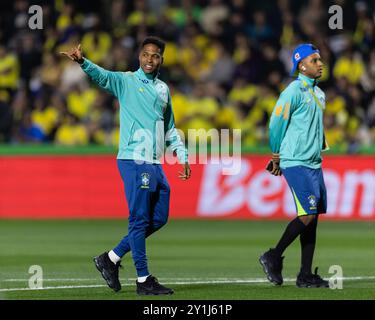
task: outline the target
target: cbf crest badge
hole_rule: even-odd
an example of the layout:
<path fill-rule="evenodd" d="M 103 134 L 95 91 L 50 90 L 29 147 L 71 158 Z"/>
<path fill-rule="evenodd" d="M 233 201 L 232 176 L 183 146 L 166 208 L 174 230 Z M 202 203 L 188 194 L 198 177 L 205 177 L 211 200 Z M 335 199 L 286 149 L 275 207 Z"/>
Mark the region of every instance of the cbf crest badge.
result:
<path fill-rule="evenodd" d="M 141 181 L 142 183 L 141 188 L 146 189 L 150 188 L 149 187 L 150 179 L 150 175 L 147 173 L 142 173 L 141 176 Z"/>
<path fill-rule="evenodd" d="M 308 198 L 309 203 L 311 207 L 310 208 L 311 210 L 316 209 L 316 205 L 317 205 L 316 201 L 316 197 L 314 195 L 310 195 Z"/>

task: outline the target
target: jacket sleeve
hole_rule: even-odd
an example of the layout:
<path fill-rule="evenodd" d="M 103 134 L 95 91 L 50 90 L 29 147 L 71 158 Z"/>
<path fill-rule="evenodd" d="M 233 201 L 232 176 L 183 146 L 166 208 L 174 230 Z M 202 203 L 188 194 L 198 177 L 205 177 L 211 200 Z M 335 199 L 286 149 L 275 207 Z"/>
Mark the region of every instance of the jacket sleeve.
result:
<path fill-rule="evenodd" d="M 124 72 L 117 72 L 109 71 L 95 64 L 84 57 L 84 61 L 81 65 L 82 70 L 90 77 L 90 79 L 100 87 L 108 91 L 117 97 L 126 89 L 126 85 Z"/>
<path fill-rule="evenodd" d="M 164 121 L 164 129 L 166 136 L 166 145 L 171 147 L 172 151 L 177 154 L 177 156 L 179 163 L 183 164 L 188 162 L 188 153 L 186 148 L 175 126 L 170 94 L 169 93 L 167 107 L 165 112 Z"/>
<path fill-rule="evenodd" d="M 298 87 L 294 86 L 290 86 L 282 92 L 275 106 L 271 116 L 269 127 L 269 140 L 270 146 L 272 153 L 279 153 L 281 145 L 286 133 L 290 120 L 291 115 L 296 108 L 297 107 L 299 94 Z"/>

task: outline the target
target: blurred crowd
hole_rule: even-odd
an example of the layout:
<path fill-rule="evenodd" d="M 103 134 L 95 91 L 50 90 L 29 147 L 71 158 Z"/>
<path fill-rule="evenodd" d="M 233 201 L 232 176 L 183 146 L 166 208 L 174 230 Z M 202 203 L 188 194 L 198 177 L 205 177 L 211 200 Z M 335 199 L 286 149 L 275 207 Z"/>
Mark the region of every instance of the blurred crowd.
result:
<path fill-rule="evenodd" d="M 160 76 L 170 86 L 176 126 L 187 134 L 187 129 L 241 128 L 244 147 L 268 144 L 268 121 L 279 94 L 293 79 L 288 75 L 291 68 L 291 54 L 296 45 L 303 42 L 312 43 L 320 49 L 326 67 L 319 85 L 326 93 L 325 127 L 327 140 L 332 147 L 345 147 L 348 152 L 355 152 L 359 146 L 375 144 L 375 25 L 374 3 L 370 1 L 280 0 L 249 1 L 243 0 L 145 0 L 39 1 L 15 0 L 0 3 L 0 143 L 52 143 L 64 145 L 84 145 L 88 144 L 117 145 L 119 137 L 118 124 L 118 102 L 114 97 L 93 85 L 77 64 L 58 54 L 80 43 L 85 57 L 108 70 L 125 71 L 138 69 L 139 43 L 148 35 L 156 35 L 165 40 L 167 44 Z M 28 10 L 31 4 L 40 4 L 43 11 L 43 29 L 30 30 Z M 339 5 L 343 10 L 343 29 L 329 29 L 328 22 L 331 16 L 328 10 L 331 5 Z"/>

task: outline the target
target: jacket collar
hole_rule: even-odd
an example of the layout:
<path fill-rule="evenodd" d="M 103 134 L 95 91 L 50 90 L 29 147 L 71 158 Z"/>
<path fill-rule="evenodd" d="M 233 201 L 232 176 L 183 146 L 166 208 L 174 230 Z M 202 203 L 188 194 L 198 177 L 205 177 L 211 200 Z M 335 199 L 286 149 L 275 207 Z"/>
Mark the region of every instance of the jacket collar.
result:
<path fill-rule="evenodd" d="M 303 73 L 299 73 L 298 75 L 298 79 L 302 81 L 305 81 L 306 82 L 308 86 L 313 87 L 317 85 L 318 81 L 317 79 L 313 79 L 307 76 L 302 74 Z"/>
<path fill-rule="evenodd" d="M 158 73 L 149 74 L 144 72 L 142 68 L 140 66 L 139 68 L 136 72 L 137 76 L 141 79 L 143 80 L 147 79 L 145 80 L 150 80 L 155 81 L 157 79 Z"/>

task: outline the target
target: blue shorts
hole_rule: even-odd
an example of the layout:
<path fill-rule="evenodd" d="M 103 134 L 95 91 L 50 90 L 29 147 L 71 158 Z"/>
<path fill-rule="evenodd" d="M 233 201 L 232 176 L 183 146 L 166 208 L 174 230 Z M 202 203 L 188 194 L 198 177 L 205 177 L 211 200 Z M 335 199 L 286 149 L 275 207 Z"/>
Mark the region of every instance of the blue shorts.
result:
<path fill-rule="evenodd" d="M 298 216 L 326 213 L 327 209 L 327 194 L 323 176 L 322 169 L 313 169 L 303 166 L 296 166 L 283 169 L 281 170 L 292 192 L 296 207 Z"/>

